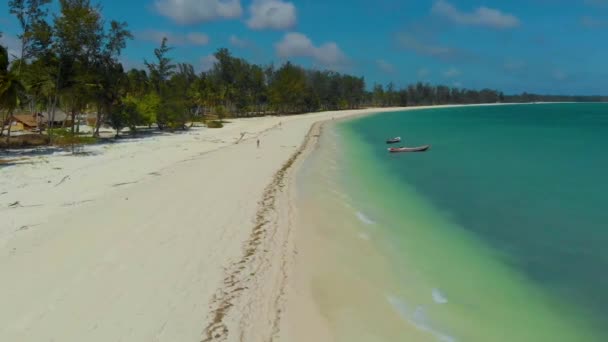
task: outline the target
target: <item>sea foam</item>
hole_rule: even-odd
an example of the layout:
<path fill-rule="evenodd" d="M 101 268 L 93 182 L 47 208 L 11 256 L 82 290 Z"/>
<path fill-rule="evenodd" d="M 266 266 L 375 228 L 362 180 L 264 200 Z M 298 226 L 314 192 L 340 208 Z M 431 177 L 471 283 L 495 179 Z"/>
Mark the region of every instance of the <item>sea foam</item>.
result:
<path fill-rule="evenodd" d="M 440 342 L 456 342 L 457 340 L 453 337 L 446 334 L 433 328 L 430 323 L 423 306 L 416 306 L 412 311 L 404 301 L 397 297 L 391 295 L 387 295 L 387 300 L 395 310 L 399 313 L 402 318 L 415 327 L 420 330 L 431 334 L 437 338 Z"/>
<path fill-rule="evenodd" d="M 356 214 L 357 218 L 362 222 L 367 225 L 372 225 L 376 223 L 376 222 L 371 219 L 361 212 L 359 210 Z"/>
<path fill-rule="evenodd" d="M 435 289 L 432 290 L 432 297 L 435 303 L 440 304 L 447 304 L 448 302 L 447 298 L 444 295 L 440 290 L 435 288 Z"/>

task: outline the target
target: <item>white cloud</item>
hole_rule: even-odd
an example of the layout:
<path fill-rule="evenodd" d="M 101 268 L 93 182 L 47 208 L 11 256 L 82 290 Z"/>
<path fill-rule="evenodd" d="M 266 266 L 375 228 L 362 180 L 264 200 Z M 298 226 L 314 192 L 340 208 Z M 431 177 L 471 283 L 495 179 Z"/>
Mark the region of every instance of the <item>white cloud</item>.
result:
<path fill-rule="evenodd" d="M 452 84 L 453 87 L 462 88 L 463 86 L 464 85 L 460 82 L 456 81 L 455 80 Z"/>
<path fill-rule="evenodd" d="M 454 78 L 459 76 L 463 73 L 461 71 L 455 68 L 450 68 L 443 73 L 444 76 L 448 78 Z"/>
<path fill-rule="evenodd" d="M 205 56 L 200 59 L 201 67 L 202 71 L 207 71 L 211 70 L 218 61 L 216 57 L 214 55 L 210 54 L 210 55 Z"/>
<path fill-rule="evenodd" d="M 229 38 L 229 40 L 230 44 L 236 47 L 241 48 L 245 48 L 250 46 L 251 44 L 250 42 L 244 39 L 242 39 L 235 35 L 231 35 Z"/>
<path fill-rule="evenodd" d="M 160 43 L 165 36 L 168 41 L 168 46 L 190 46 L 188 45 L 200 46 L 207 45 L 210 39 L 205 33 L 197 32 L 192 32 L 184 34 L 155 30 L 146 30 L 135 33 L 136 37 L 141 40 L 153 42 Z"/>
<path fill-rule="evenodd" d="M 419 39 L 416 35 L 405 32 L 400 32 L 397 37 L 397 43 L 402 47 L 420 54 L 434 57 L 439 59 L 446 60 L 461 58 L 466 56 L 466 53 L 456 48 L 440 45 L 432 42 L 428 42 L 423 39 Z"/>
<path fill-rule="evenodd" d="M 201 23 L 219 19 L 232 19 L 241 17 L 243 11 L 239 0 L 155 0 L 154 7 L 158 13 L 173 20 L 178 23 L 188 25 Z"/>
<path fill-rule="evenodd" d="M 328 42 L 316 47 L 311 40 L 304 34 L 292 32 L 286 34 L 281 41 L 275 44 L 276 51 L 278 56 L 283 58 L 298 57 L 310 57 L 316 62 L 327 67 L 338 67 L 345 64 L 347 62 L 347 58 L 335 42 Z"/>
<path fill-rule="evenodd" d="M 382 71 L 389 74 L 392 73 L 394 73 L 396 69 L 395 68 L 392 64 L 382 59 L 377 59 L 379 60 L 376 60 L 377 67 Z"/>
<path fill-rule="evenodd" d="M 461 11 L 445 0 L 437 0 L 432 8 L 432 13 L 446 18 L 457 24 L 489 27 L 497 29 L 506 29 L 516 27 L 520 25 L 519 19 L 513 15 L 504 13 L 498 10 L 486 7 L 479 7 L 474 12 L 468 13 Z"/>
<path fill-rule="evenodd" d="M 297 20 L 296 15 L 296 8 L 293 3 L 280 0 L 253 0 L 250 10 L 251 17 L 247 22 L 248 27 L 252 29 L 268 29 L 281 30 L 293 28 L 296 24 Z"/>
<path fill-rule="evenodd" d="M 195 45 L 205 45 L 209 43 L 209 38 L 206 34 L 198 32 L 192 32 L 186 35 L 186 40 L 192 44 Z"/>

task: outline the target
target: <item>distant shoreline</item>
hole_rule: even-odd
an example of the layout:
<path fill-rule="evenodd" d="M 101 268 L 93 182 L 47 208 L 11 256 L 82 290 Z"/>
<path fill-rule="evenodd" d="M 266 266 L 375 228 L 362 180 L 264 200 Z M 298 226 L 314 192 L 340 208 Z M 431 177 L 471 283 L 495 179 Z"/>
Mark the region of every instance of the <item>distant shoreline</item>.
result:
<path fill-rule="evenodd" d="M 6 136 L 0 137 L 0 154 L 10 150 L 16 150 L 14 151 L 25 150 L 35 148 L 57 148 L 55 149 L 67 148 L 65 143 L 59 144 L 50 144 L 47 139 L 48 135 L 30 132 L 30 133 L 19 132 L 21 134 L 11 135 L 12 147 L 6 147 Z M 544 104 L 574 104 L 597 103 L 608 103 L 608 102 L 514 102 L 508 103 L 503 103 L 458 104 L 432 105 L 398 107 L 366 107 L 358 109 L 333 111 L 337 113 L 356 110 L 357 111 L 379 110 L 383 112 L 418 109 L 437 108 L 445 108 L 465 106 L 480 106 L 503 105 L 521 105 Z M 318 112 L 295 114 L 271 114 L 248 117 L 226 118 L 226 120 L 243 119 L 248 119 L 264 117 L 286 117 L 326 113 L 322 111 Z M 102 132 L 105 136 L 102 138 L 97 138 L 100 143 L 105 143 L 113 138 L 116 133 L 105 127 Z M 147 134 L 141 135 L 127 135 L 126 138 L 149 137 L 156 134 L 162 134 L 162 131 L 152 130 L 145 128 Z M 88 135 L 82 135 L 81 138 L 88 138 Z M 82 143 L 77 142 L 76 146 L 82 146 Z M 25 139 L 30 141 L 22 141 Z"/>

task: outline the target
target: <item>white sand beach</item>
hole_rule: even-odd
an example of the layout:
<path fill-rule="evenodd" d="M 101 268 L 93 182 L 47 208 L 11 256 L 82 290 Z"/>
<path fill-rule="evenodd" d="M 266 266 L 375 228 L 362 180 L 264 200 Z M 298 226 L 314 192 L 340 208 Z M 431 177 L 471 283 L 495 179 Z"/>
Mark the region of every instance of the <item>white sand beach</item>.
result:
<path fill-rule="evenodd" d="M 213 340 L 266 341 L 280 335 L 280 320 L 288 289 L 287 279 L 294 256 L 294 243 L 290 229 L 288 192 L 284 186 L 289 184 L 288 174 L 312 125 L 316 122 L 385 110 L 368 109 L 292 116 L 232 120 L 224 129 L 197 128 L 181 134 L 155 136 L 112 144 L 87 147 L 84 154 L 76 156 L 58 153 L 28 158 L 13 166 L 0 168 L 0 328 L 0 341 L 209 341 Z"/>

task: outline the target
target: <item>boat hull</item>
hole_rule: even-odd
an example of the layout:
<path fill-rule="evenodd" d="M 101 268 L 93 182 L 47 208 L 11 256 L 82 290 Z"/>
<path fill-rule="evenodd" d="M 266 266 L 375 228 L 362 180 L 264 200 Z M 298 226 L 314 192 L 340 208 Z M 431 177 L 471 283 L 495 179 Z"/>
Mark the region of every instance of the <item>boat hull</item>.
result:
<path fill-rule="evenodd" d="M 424 152 L 429 150 L 430 149 L 430 145 L 423 145 L 425 146 L 413 147 L 406 147 L 394 148 L 390 148 L 387 150 L 391 153 L 395 153 L 414 152 Z"/>

